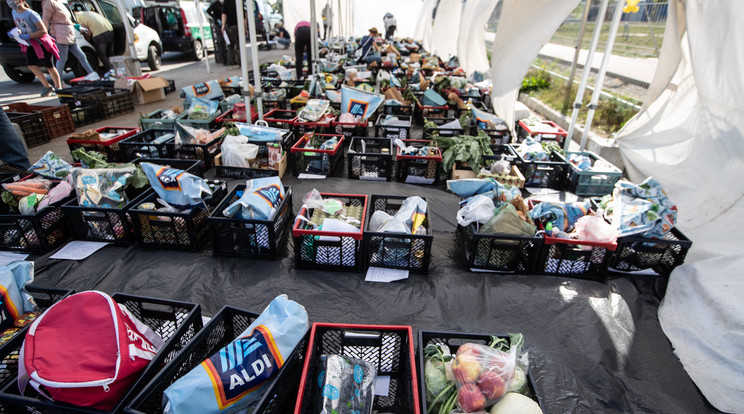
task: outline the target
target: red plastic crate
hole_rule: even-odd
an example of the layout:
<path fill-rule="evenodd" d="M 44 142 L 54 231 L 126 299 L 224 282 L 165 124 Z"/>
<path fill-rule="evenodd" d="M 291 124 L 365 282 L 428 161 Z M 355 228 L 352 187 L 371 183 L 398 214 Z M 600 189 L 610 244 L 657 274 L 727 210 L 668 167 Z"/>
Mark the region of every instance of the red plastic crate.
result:
<path fill-rule="evenodd" d="M 140 132 L 140 128 L 126 127 L 121 127 L 104 126 L 94 130 L 101 133 L 111 130 L 125 130 L 126 132 L 106 141 L 94 141 L 71 139 L 67 139 L 68 146 L 71 152 L 82 147 L 89 151 L 97 151 L 103 153 L 110 162 L 126 162 L 123 158 L 123 154 L 119 146 L 119 142 Z"/>
<path fill-rule="evenodd" d="M 42 114 L 46 128 L 50 138 L 53 138 L 69 134 L 75 131 L 75 126 L 73 122 L 70 109 L 68 105 L 57 105 L 53 106 L 37 105 L 30 105 L 24 102 L 7 104 L 11 112 L 19 112 L 23 113 L 38 112 Z"/>
<path fill-rule="evenodd" d="M 321 133 L 331 133 L 332 123 L 335 119 L 335 115 L 327 114 L 322 116 L 319 120 L 315 121 L 307 121 L 307 122 L 300 120 L 298 116 L 294 121 L 293 125 L 295 129 L 295 134 L 298 136 L 303 136 L 306 132 L 313 131 Z"/>
<path fill-rule="evenodd" d="M 519 120 L 518 125 L 521 130 L 520 136 L 522 139 L 528 136 L 534 137 L 536 141 L 555 141 L 562 146 L 564 141 L 567 136 L 567 131 L 554 122 L 546 120 L 541 122 L 540 124 L 553 129 L 557 129 L 557 132 L 545 132 L 540 130 L 540 128 L 529 129 L 531 128 L 525 124 L 523 120 Z"/>
<path fill-rule="evenodd" d="M 342 134 L 346 138 L 347 142 L 353 137 L 367 137 L 368 135 L 369 120 L 360 122 L 341 122 L 336 119 L 332 123 L 333 132 L 336 134 Z"/>
<path fill-rule="evenodd" d="M 224 122 L 239 122 L 244 123 L 248 122 L 246 118 L 233 118 L 233 114 L 235 113 L 235 107 L 217 117 L 215 121 L 219 127 L 223 126 Z M 251 113 L 251 123 L 255 123 L 258 118 L 258 114 L 254 106 L 250 107 Z"/>
<path fill-rule="evenodd" d="M 379 412 L 421 414 L 412 327 L 408 326 L 380 325 L 364 325 L 325 323 L 313 323 L 304 362 L 294 414 L 308 414 L 312 412 L 314 403 L 312 390 L 317 378 L 318 357 L 322 354 L 338 354 L 367 360 L 376 365 L 378 375 L 390 376 L 389 396 L 374 396 L 374 409 Z M 374 360 L 367 356 L 374 353 Z"/>
<path fill-rule="evenodd" d="M 270 126 L 285 129 L 291 129 L 294 125 L 294 123 L 297 117 L 296 111 L 284 109 L 274 109 L 264 114 L 264 119 L 268 124 Z"/>
<path fill-rule="evenodd" d="M 335 174 L 343 160 L 343 153 L 344 135 L 305 133 L 290 149 L 294 159 L 293 175 L 297 175 L 304 173 L 327 175 L 333 176 Z M 332 137 L 338 137 L 338 141 L 335 147 L 330 150 L 312 149 L 304 148 L 305 144 L 314 136 L 320 136 L 329 139 Z M 318 170 L 316 163 L 321 163 Z"/>

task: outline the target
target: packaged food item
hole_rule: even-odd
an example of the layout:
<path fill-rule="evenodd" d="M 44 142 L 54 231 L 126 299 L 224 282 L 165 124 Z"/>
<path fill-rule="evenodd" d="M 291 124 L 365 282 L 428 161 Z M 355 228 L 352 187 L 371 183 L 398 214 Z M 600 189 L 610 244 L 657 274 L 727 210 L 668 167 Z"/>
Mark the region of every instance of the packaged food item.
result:
<path fill-rule="evenodd" d="M 67 174 L 72 169 L 72 165 L 62 159 L 53 152 L 49 150 L 45 155 L 40 158 L 35 164 L 31 166 L 30 170 L 41 176 L 52 178 L 56 178 Z"/>
<path fill-rule="evenodd" d="M 129 202 L 125 192 L 128 185 L 128 179 L 134 175 L 135 171 L 135 165 L 129 165 L 121 168 L 94 169 L 74 168 L 72 171 L 73 183 L 77 194 L 78 204 L 82 206 L 116 208 L 122 208 Z"/>
<path fill-rule="evenodd" d="M 258 317 L 239 337 L 204 361 L 168 387 L 164 393 L 164 414 L 196 414 L 233 413 L 245 410 L 265 393 L 270 381 L 277 373 L 307 331 L 309 324 L 307 312 L 301 305 L 288 299 L 285 294 L 276 297 Z"/>
<path fill-rule="evenodd" d="M 195 206 L 205 206 L 202 197 L 203 193 L 211 196 L 212 192 L 204 179 L 179 169 L 143 162 L 141 166 L 146 175 L 152 187 L 163 201 L 173 206 L 187 208 Z"/>
<path fill-rule="evenodd" d="M 240 198 L 225 209 L 222 213 L 227 217 L 232 217 L 250 220 L 268 220 L 272 218 L 276 212 L 276 210 L 284 199 L 285 193 L 282 183 L 279 177 L 266 177 L 246 181 L 246 189 Z"/>
<path fill-rule="evenodd" d="M 360 359 L 339 355 L 321 355 L 318 369 L 320 373 L 317 380 L 319 391 L 316 387 L 316 413 L 360 414 L 368 414 L 372 412 L 374 395 L 374 384 L 376 376 L 376 369 L 375 365 Z"/>

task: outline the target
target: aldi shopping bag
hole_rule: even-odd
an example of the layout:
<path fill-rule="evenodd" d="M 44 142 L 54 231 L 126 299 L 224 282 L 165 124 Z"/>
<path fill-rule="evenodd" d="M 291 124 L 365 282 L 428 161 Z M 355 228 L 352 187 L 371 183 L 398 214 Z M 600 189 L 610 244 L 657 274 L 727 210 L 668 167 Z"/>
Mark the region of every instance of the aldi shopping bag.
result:
<path fill-rule="evenodd" d="M 22 314 L 36 310 L 30 297 L 25 290 L 25 286 L 33 281 L 33 262 L 25 261 L 16 262 L 0 267 L 0 301 L 0 332 L 5 330 L 14 326 L 14 323 Z"/>
<path fill-rule="evenodd" d="M 96 291 L 88 291 L 72 295 L 56 303 L 32 323 L 26 335 L 19 357 L 18 387 L 23 395 L 28 384 L 51 400 L 108 411 L 117 405 L 164 344 L 163 340 L 147 326 L 137 319 L 122 305 L 117 304 L 108 294 Z"/>

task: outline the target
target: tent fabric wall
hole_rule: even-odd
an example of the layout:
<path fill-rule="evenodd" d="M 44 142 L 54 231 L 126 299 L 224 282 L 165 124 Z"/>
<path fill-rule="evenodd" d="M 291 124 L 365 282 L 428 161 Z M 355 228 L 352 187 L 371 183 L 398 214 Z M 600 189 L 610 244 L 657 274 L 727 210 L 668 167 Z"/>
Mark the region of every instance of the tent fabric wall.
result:
<path fill-rule="evenodd" d="M 527 2 L 518 0 L 504 0 L 499 23 L 495 36 L 491 61 L 491 78 L 493 82 L 492 101 L 495 113 L 505 120 L 510 129 L 514 129 L 514 103 L 516 102 L 521 81 L 543 45 L 547 43 L 553 34 L 564 20 L 577 5 L 580 0 L 535 0 Z"/>
<path fill-rule="evenodd" d="M 309 22 L 311 20 L 310 5 L 310 0 L 283 0 L 283 13 L 285 26 L 294 40 L 294 29 L 297 23 L 304 20 Z M 322 14 L 322 10 L 326 3 L 326 0 L 316 0 L 316 16 L 318 24 L 320 24 L 320 30 L 323 30 L 322 22 L 321 18 Z M 338 13 L 337 12 L 334 7 L 334 14 Z"/>
<path fill-rule="evenodd" d="M 354 28 L 353 35 L 360 36 L 368 34 L 368 29 L 375 26 L 383 36 L 385 32 L 383 21 L 383 16 L 388 12 L 392 13 L 396 18 L 397 23 L 395 37 L 411 37 L 415 34 L 417 19 L 413 16 L 419 16 L 422 10 L 423 4 L 422 0 L 354 0 Z"/>
<path fill-rule="evenodd" d="M 429 51 L 434 54 L 440 56 L 443 60 L 447 60 L 450 55 L 457 55 L 458 51 L 458 45 L 457 40 L 459 35 L 460 23 L 460 19 L 462 12 L 462 0 L 440 0 L 434 20 Z"/>
<path fill-rule="evenodd" d="M 744 412 L 744 395 L 740 388 L 744 380 L 744 306 L 741 276 L 744 260 L 741 254 L 744 238 L 735 223 L 741 223 L 744 215 L 744 128 L 744 81 L 740 74 L 744 61 L 744 13 L 737 2 L 718 0 L 702 2 L 683 2 L 676 0 L 671 8 L 659 68 L 650 89 L 658 98 L 629 122 L 618 134 L 617 141 L 630 178 L 637 182 L 651 175 L 662 183 L 679 210 L 678 225 L 694 243 L 685 264 L 673 271 L 664 301 L 659 312 L 659 319 L 687 372 L 713 406 L 727 412 Z"/>
<path fill-rule="evenodd" d="M 421 40 L 425 49 L 429 45 L 431 32 L 432 20 L 431 15 L 436 2 L 436 0 L 424 0 L 418 16 L 418 19 L 414 33 L 413 38 Z"/>
<path fill-rule="evenodd" d="M 460 24 L 459 36 L 457 40 L 458 44 L 458 56 L 460 64 L 468 74 L 475 72 L 473 71 L 486 72 L 489 70 L 490 66 L 486 52 L 485 41 L 485 27 L 499 0 L 470 0 L 465 3 L 462 14 Z"/>

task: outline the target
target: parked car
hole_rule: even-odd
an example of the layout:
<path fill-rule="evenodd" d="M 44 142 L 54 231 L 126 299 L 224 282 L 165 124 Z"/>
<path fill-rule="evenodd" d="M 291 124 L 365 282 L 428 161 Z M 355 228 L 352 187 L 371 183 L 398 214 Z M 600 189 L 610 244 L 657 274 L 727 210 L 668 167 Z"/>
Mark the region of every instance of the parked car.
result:
<path fill-rule="evenodd" d="M 143 7 L 137 7 L 133 10 L 135 14 L 139 13 L 141 21 L 158 33 L 163 43 L 164 51 L 188 52 L 194 60 L 201 60 L 205 55 L 205 51 L 214 51 L 214 45 L 209 17 L 202 9 L 201 14 L 201 24 L 200 28 L 195 2 L 181 2 L 169 0 L 164 1 L 146 2 Z"/>
<path fill-rule="evenodd" d="M 25 58 L 17 42 L 7 36 L 7 32 L 15 26 L 10 9 L 3 1 L 0 5 L 0 64 L 10 79 L 20 83 L 31 82 L 36 78 L 27 67 Z M 129 54 L 129 47 L 126 37 L 125 24 L 117 7 L 113 0 L 70 0 L 68 6 L 75 22 L 73 10 L 86 10 L 95 11 L 102 14 L 111 22 L 114 29 L 114 56 Z M 159 69 L 163 50 L 161 41 L 157 33 L 130 16 L 127 16 L 127 23 L 133 27 L 135 52 L 139 61 L 148 63 L 151 70 Z M 94 48 L 80 33 L 76 31 L 76 41 L 85 54 L 90 64 L 95 68 L 100 68 L 100 63 Z M 74 56 L 69 54 L 65 69 L 72 72 L 77 76 L 85 76 L 85 71 Z M 27 0 L 31 7 L 41 15 L 42 11 L 41 0 Z"/>

